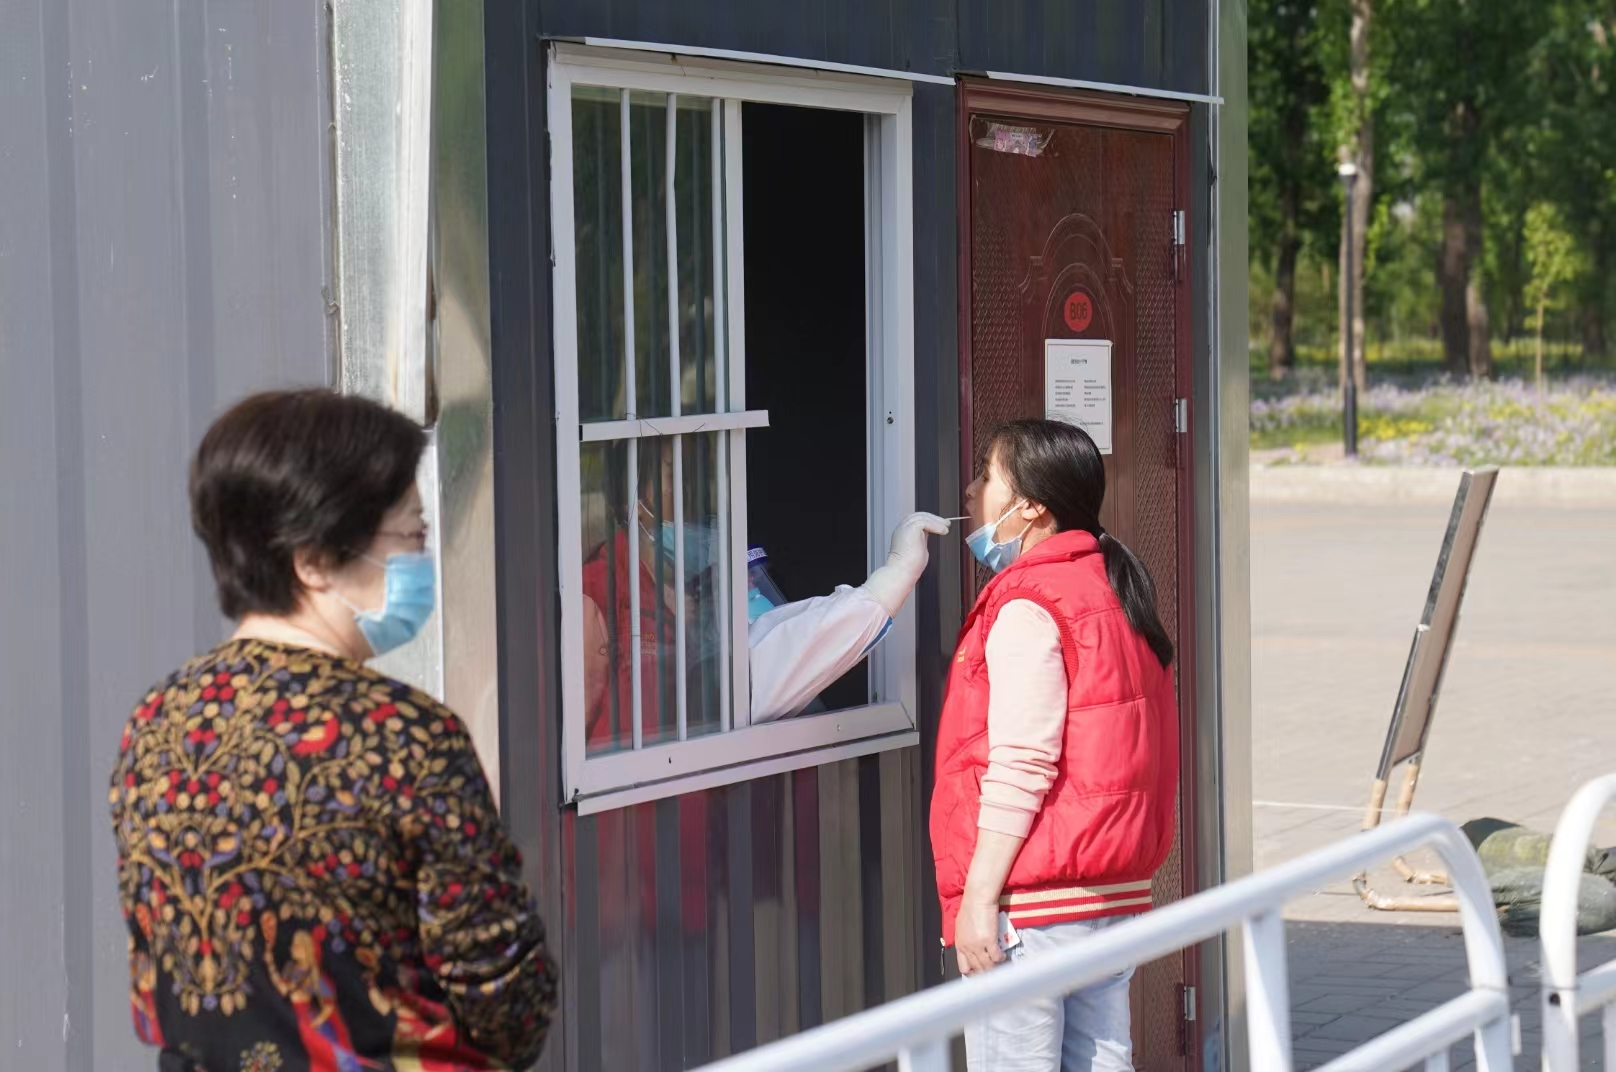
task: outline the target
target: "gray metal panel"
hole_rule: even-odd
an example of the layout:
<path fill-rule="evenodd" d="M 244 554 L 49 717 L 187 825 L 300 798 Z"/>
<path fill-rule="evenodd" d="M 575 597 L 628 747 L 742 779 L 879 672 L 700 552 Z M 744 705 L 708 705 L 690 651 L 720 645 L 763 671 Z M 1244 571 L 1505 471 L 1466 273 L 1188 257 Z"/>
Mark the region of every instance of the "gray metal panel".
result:
<path fill-rule="evenodd" d="M 1223 766 L 1220 752 L 1219 645 L 1203 640 L 1195 649 L 1196 710 L 1202 713 L 1197 726 L 1195 787 L 1197 792 L 1194 833 L 1197 840 L 1197 889 L 1206 889 L 1223 882 L 1222 833 Z M 1198 532 L 1212 531 L 1218 517 L 1215 454 L 1217 421 L 1201 419 L 1217 406 L 1218 393 L 1211 335 L 1214 319 L 1208 302 L 1196 302 L 1192 310 L 1193 352 L 1197 355 L 1191 401 L 1195 489 L 1194 523 Z M 1204 1058 L 1209 1047 L 1221 1051 L 1226 1036 L 1224 983 L 1227 937 L 1201 946 L 1196 1014 Z M 1209 183 L 1212 161 L 1210 152 L 1191 153 L 1191 231 L 1203 240 L 1194 251 L 1193 279 L 1206 280 L 1215 269 L 1209 226 L 1213 208 Z M 1204 538 L 1195 544 L 1195 627 L 1197 638 L 1215 638 L 1218 607 L 1217 540 Z M 1191 110 L 1191 145 L 1210 147 L 1211 107 L 1197 104 Z"/>
<path fill-rule="evenodd" d="M 1248 875 L 1253 868 L 1250 616 L 1248 294 L 1246 0 L 1208 0 L 1218 19 L 1216 38 L 1209 42 L 1217 81 L 1214 88 L 1226 102 L 1212 113 L 1210 154 L 1214 158 L 1212 271 L 1210 275 L 1212 359 L 1206 410 L 1214 418 L 1202 425 L 1206 438 L 1197 445 L 1197 465 L 1210 479 L 1198 482 L 1207 494 L 1197 513 L 1214 522 L 1200 530 L 1213 534 L 1212 569 L 1201 574 L 1208 584 L 1202 626 L 1215 672 L 1203 679 L 1215 704 L 1217 828 L 1208 835 L 1220 835 L 1221 882 Z M 1249 1063 L 1244 1027 L 1244 986 L 1238 947 L 1228 943 L 1224 968 L 1224 1067 L 1242 1072 Z"/>
<path fill-rule="evenodd" d="M 0 94 L 0 181 L 0 377 L 0 570 L 0 668 L 10 685 L 0 707 L 0 729 L 9 743 L 0 757 L 0 965 L 31 967 L 27 974 L 9 967 L 0 978 L 0 1050 L 16 1067 L 56 1072 L 67 1067 L 63 1030 L 69 999 L 62 914 L 76 908 L 83 914 L 84 897 L 67 898 L 65 811 L 83 806 L 63 784 L 63 755 L 81 753 L 84 719 L 60 717 L 70 703 L 82 710 L 83 677 L 63 672 L 63 636 L 83 634 L 82 578 L 63 575 L 61 561 L 82 561 L 83 530 L 80 491 L 72 482 L 80 441 L 75 404 L 60 412 L 55 401 L 63 393 L 76 404 L 76 293 L 52 286 L 54 278 L 75 273 L 71 248 L 53 257 L 52 234 L 72 230 L 72 199 L 52 196 L 71 146 L 64 127 L 65 83 L 46 96 L 47 72 L 65 68 L 66 14 L 63 4 L 40 3 L 0 7 Z M 58 438 L 70 447 L 64 486 Z M 88 961 L 84 946 L 75 940 L 74 959 Z M 80 861 L 73 878 L 85 877 Z"/>
<path fill-rule="evenodd" d="M 1205 43 L 1205 5 L 1203 0 L 1107 0 L 1079 5 L 1061 0 L 976 0 L 959 4 L 959 68 L 968 71 L 994 71 L 1115 83 L 1182 92 L 1204 93 L 1207 89 Z"/>
<path fill-rule="evenodd" d="M 907 868 L 920 830 L 915 821 L 916 751 L 911 748 L 563 821 L 568 830 L 562 914 L 551 921 L 551 931 L 567 933 L 573 991 L 563 1026 L 568 1067 L 581 1070 L 678 1069 L 698 1065 L 900 996 L 915 989 L 914 878 Z"/>
<path fill-rule="evenodd" d="M 6 554 L 0 560 L 0 589 L 8 612 L 0 647 L 0 671 L 15 689 L 0 712 L 0 734 L 30 745 L 6 750 L 0 830 L 0 958 L 5 964 L 0 1036 L 31 1070 L 149 1067 L 128 1026 L 126 940 L 118 913 L 105 784 L 122 723 L 139 692 L 223 631 L 201 555 L 189 530 L 184 467 L 197 439 L 223 400 L 267 384 L 327 382 L 330 370 L 324 295 L 328 274 L 322 26 L 319 7 L 167 4 L 146 0 L 42 0 L 5 8 L 0 170 L 0 343 L 5 381 L 0 481 Z"/>
<path fill-rule="evenodd" d="M 584 0 L 560 0 L 543 4 L 542 31 L 546 36 L 607 38 L 754 52 L 940 75 L 987 70 L 1120 83 L 1183 92 L 1206 91 L 1206 4 L 1200 0 L 1111 0 L 1080 5 L 1064 0 L 985 0 L 866 3 L 861 0 L 835 0 L 829 3 L 758 4 L 740 0 L 696 0 L 675 4 L 646 1 L 605 5 Z"/>
<path fill-rule="evenodd" d="M 916 85 L 913 102 L 915 250 L 914 269 L 917 304 L 915 323 L 916 442 L 935 445 L 935 450 L 916 451 L 916 504 L 952 516 L 963 504 L 964 484 L 959 468 L 959 260 L 956 188 L 957 91 L 949 87 Z M 916 664 L 921 745 L 914 758 L 918 792 L 913 802 L 916 836 L 911 858 L 916 873 L 914 935 L 918 980 L 924 986 L 943 981 L 935 948 L 942 926 L 926 820 L 934 773 L 933 756 L 946 676 L 963 618 L 960 585 L 963 540 L 938 540 L 932 564 L 916 590 L 917 621 L 923 624 L 917 638 Z"/>
<path fill-rule="evenodd" d="M 594 37 L 735 50 L 937 74 L 950 74 L 955 48 L 952 0 L 888 0 L 872 3 L 867 0 L 799 0 L 789 3 L 757 3 L 752 0 L 643 0 L 606 4 L 593 0 L 545 0 L 542 6 L 542 33 L 552 37 Z"/>
<path fill-rule="evenodd" d="M 549 251 L 545 90 L 534 4 L 504 3 L 484 7 L 491 372 L 492 376 L 498 613 L 501 806 L 508 827 L 520 850 L 561 970 L 561 1014 L 537 1067 L 544 1072 L 579 1067 L 580 1025 L 601 1023 L 600 961 L 578 957 L 575 934 L 598 929 L 598 855 L 590 821 L 560 812 L 560 734 L 548 712 L 559 710 L 553 377 L 550 368 Z M 563 889 L 577 889 L 577 900 L 563 903 Z"/>

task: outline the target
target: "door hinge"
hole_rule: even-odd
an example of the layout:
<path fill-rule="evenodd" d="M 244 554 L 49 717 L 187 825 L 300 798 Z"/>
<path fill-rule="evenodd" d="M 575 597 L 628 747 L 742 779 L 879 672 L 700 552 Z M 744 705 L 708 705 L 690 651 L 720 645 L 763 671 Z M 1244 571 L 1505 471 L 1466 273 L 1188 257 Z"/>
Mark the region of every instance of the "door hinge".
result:
<path fill-rule="evenodd" d="M 1175 210 L 1172 217 L 1173 239 L 1173 247 L 1171 251 L 1173 280 L 1180 283 L 1186 277 L 1185 260 L 1187 253 L 1187 225 L 1185 211 Z"/>
<path fill-rule="evenodd" d="M 1189 412 L 1189 400 L 1185 398 L 1176 398 L 1173 402 L 1174 448 L 1174 465 L 1180 469 L 1188 469 L 1190 465 Z"/>
<path fill-rule="evenodd" d="M 1180 1056 L 1191 1056 L 1195 1050 L 1197 1010 L 1197 990 L 1195 986 L 1180 984 L 1183 1018 L 1179 1026 Z"/>

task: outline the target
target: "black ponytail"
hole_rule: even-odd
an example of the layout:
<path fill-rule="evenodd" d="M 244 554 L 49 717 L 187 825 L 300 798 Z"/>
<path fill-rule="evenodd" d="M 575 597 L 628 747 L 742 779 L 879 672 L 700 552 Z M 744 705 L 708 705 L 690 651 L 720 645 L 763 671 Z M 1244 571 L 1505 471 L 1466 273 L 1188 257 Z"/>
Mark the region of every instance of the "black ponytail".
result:
<path fill-rule="evenodd" d="M 1098 538 L 1109 581 L 1133 629 L 1143 637 L 1164 668 L 1173 662 L 1173 644 L 1157 612 L 1155 584 L 1147 568 L 1126 545 L 1102 529 L 1099 516 L 1105 493 L 1105 474 L 1102 456 L 1088 434 L 1075 426 L 1047 420 L 1027 419 L 1003 423 L 990 435 L 985 456 L 995 458 L 1015 494 L 1046 507 L 1055 521 L 1057 531 L 1088 531 Z"/>
<path fill-rule="evenodd" d="M 1164 668 L 1171 664 L 1174 652 L 1172 643 L 1157 612 L 1155 584 L 1148 570 L 1127 546 L 1101 529 L 1099 540 L 1111 586 L 1118 598 L 1132 627 L 1142 635 Z"/>

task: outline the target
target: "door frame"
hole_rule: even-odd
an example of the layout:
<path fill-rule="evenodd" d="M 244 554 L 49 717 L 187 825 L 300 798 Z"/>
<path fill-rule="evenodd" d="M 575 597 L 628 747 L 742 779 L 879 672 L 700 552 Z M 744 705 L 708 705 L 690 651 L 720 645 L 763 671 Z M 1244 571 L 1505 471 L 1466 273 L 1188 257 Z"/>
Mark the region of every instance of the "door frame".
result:
<path fill-rule="evenodd" d="M 1184 400 L 1187 420 L 1178 437 L 1178 624 L 1176 652 L 1180 717 L 1180 866 L 1184 898 L 1195 894 L 1199 872 L 1198 713 L 1196 708 L 1195 491 L 1192 446 L 1195 437 L 1193 311 L 1196 292 L 1193 251 L 1198 220 L 1192 196 L 1189 147 L 1191 112 L 1187 104 L 1092 92 L 960 79 L 956 112 L 956 224 L 958 237 L 959 459 L 962 486 L 973 477 L 975 460 L 972 384 L 972 337 L 971 118 L 985 113 L 1015 119 L 1051 121 L 1167 135 L 1173 139 L 1175 201 L 1185 219 L 1176 317 L 1177 397 Z M 1200 1068 L 1202 1015 L 1181 1020 L 1186 1068 Z M 1188 986 L 1200 986 L 1201 953 L 1198 945 L 1183 949 L 1184 980 Z M 972 606 L 972 558 L 962 558 L 960 582 L 963 609 Z"/>

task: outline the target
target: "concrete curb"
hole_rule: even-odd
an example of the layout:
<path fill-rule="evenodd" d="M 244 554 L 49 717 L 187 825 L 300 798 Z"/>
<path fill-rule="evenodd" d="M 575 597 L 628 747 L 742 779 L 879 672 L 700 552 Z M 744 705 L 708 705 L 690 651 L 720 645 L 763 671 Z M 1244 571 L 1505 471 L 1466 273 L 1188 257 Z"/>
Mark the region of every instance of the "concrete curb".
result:
<path fill-rule="evenodd" d="M 1452 503 L 1461 470 L 1454 468 L 1356 466 L 1252 466 L 1250 472 L 1250 498 L 1253 503 L 1419 504 Z M 1502 470 L 1493 501 L 1505 505 L 1540 506 L 1616 506 L 1616 468 L 1568 468 L 1522 467 Z"/>

